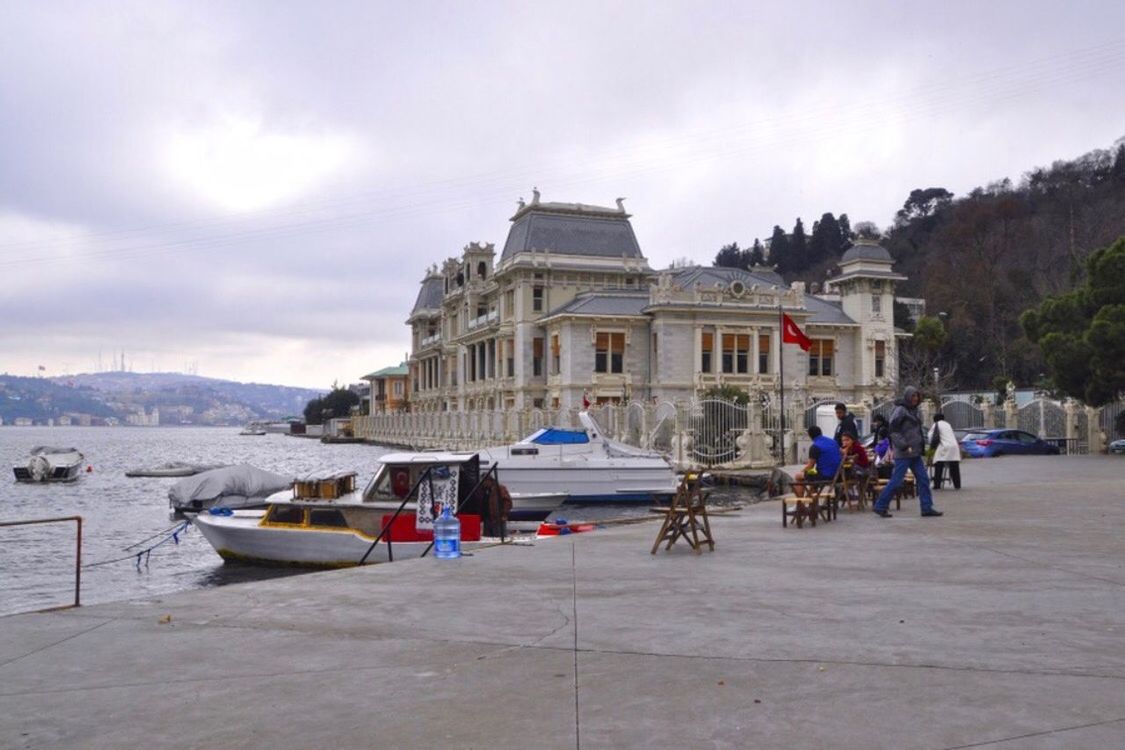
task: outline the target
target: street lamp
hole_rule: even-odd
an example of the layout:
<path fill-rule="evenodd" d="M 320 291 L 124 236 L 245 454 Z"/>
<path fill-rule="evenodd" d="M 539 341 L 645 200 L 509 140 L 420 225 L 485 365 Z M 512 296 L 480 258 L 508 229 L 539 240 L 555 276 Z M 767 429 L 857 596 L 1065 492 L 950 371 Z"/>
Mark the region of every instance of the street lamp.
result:
<path fill-rule="evenodd" d="M 941 404 L 941 397 L 939 379 L 939 368 L 935 366 L 933 369 L 933 373 L 935 388 L 935 397 L 938 409 L 940 410 Z"/>

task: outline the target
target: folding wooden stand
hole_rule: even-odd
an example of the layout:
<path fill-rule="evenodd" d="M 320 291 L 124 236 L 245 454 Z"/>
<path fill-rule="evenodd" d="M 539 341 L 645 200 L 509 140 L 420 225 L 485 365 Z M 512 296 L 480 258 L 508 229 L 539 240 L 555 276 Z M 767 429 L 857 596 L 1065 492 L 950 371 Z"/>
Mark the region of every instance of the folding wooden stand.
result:
<path fill-rule="evenodd" d="M 702 491 L 699 474 L 688 473 L 683 478 L 668 508 L 653 508 L 654 512 L 664 513 L 665 517 L 651 553 L 655 554 L 661 543 L 667 541 L 665 550 L 669 550 L 678 539 L 684 537 L 697 555 L 702 552 L 702 544 L 708 544 L 711 552 L 715 546 L 710 527 L 706 504 L 707 493 Z"/>

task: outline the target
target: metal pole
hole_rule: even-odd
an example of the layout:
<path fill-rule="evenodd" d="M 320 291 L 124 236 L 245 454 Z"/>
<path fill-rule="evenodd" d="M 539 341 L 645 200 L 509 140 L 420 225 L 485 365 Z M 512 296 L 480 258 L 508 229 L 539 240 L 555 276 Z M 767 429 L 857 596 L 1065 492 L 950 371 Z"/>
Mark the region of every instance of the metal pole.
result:
<path fill-rule="evenodd" d="M 783 362 L 784 344 L 784 315 L 780 303 L 778 307 L 779 319 L 779 331 L 778 348 L 779 370 L 779 438 L 778 443 L 779 449 L 778 453 L 780 465 L 785 465 L 786 451 L 784 443 L 785 431 L 784 381 L 784 366 Z"/>
<path fill-rule="evenodd" d="M 78 515 L 75 519 L 77 524 L 76 543 L 75 583 L 75 607 L 80 606 L 80 584 L 82 533 L 82 517 Z"/>

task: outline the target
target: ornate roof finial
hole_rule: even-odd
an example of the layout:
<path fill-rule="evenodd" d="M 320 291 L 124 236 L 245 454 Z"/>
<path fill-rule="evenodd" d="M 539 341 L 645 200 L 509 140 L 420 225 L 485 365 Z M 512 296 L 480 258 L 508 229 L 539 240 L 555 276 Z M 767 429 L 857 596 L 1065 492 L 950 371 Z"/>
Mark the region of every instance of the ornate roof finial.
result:
<path fill-rule="evenodd" d="M 538 187 L 533 187 L 533 197 L 531 205 L 538 205 L 540 201 L 540 193 L 537 188 Z"/>
<path fill-rule="evenodd" d="M 625 213 L 625 209 L 623 203 L 626 198 L 622 197 L 617 197 L 616 202 L 617 206 L 620 213 Z"/>

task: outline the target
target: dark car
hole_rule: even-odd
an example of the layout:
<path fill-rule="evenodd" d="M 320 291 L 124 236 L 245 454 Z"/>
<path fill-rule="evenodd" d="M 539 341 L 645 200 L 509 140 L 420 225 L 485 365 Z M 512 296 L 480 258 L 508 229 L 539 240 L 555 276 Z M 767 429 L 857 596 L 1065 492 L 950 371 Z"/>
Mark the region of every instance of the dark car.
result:
<path fill-rule="evenodd" d="M 994 429 L 972 432 L 961 438 L 960 445 L 964 454 L 973 457 L 992 457 L 1002 455 L 1034 454 L 1041 455 L 1057 455 L 1061 452 L 1058 446 L 1045 441 L 1030 433 L 1020 430 Z"/>

